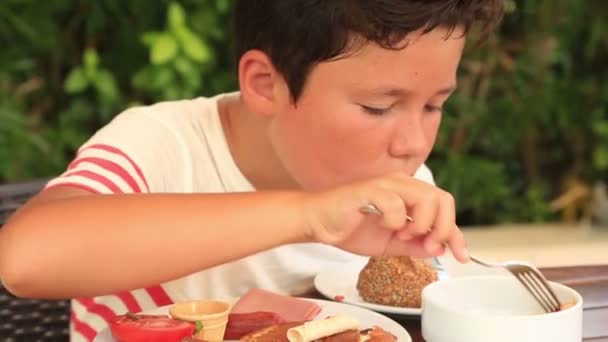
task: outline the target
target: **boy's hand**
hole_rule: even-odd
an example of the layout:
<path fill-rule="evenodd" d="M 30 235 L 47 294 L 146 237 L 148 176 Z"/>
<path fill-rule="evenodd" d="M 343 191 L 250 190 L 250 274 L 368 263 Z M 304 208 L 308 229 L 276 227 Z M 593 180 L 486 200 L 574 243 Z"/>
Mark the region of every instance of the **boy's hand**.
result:
<path fill-rule="evenodd" d="M 453 196 L 437 187 L 415 179 L 402 173 L 388 176 L 352 184 L 312 195 L 307 207 L 307 217 L 309 221 L 309 234 L 316 241 L 336 246 L 354 253 L 368 255 L 409 255 L 421 258 L 442 255 L 447 244 L 457 259 L 462 262 L 468 261 L 468 256 L 463 235 L 455 223 L 455 206 Z M 380 216 L 361 212 L 360 208 L 372 203 L 384 214 Z M 413 222 L 406 221 L 406 214 L 413 218 Z"/>

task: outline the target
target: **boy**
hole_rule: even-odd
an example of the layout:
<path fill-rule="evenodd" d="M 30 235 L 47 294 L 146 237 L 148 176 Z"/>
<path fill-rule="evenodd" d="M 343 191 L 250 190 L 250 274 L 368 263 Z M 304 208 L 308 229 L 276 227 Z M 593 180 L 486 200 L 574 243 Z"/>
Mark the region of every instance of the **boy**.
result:
<path fill-rule="evenodd" d="M 91 340 L 114 314 L 143 310 L 191 298 L 239 296 L 252 286 L 293 295 L 306 289 L 312 276 L 325 267 L 337 266 L 361 255 L 407 255 L 429 257 L 442 254 L 447 243 L 458 260 L 465 263 L 468 258 L 462 234 L 456 225 L 453 199 L 448 193 L 434 186 L 424 163 L 432 149 L 441 118 L 441 108 L 456 86 L 456 73 L 469 27 L 479 23 L 487 33 L 499 20 L 503 9 L 501 0 L 385 1 L 238 0 L 235 10 L 236 51 L 238 59 L 239 92 L 208 98 L 161 103 L 124 111 L 86 143 L 63 175 L 53 180 L 8 222 L 0 235 L 0 276 L 12 293 L 25 297 L 73 298 L 72 340 Z M 384 215 L 377 216 L 362 213 L 359 208 L 373 203 Z"/>

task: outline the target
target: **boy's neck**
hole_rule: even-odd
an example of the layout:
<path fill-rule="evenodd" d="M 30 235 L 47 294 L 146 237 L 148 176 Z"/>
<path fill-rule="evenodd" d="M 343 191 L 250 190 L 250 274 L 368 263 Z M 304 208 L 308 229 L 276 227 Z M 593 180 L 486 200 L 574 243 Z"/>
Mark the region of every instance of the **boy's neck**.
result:
<path fill-rule="evenodd" d="M 300 189 L 299 185 L 291 178 L 278 158 L 267 135 L 267 124 L 263 119 L 247 110 L 239 94 L 222 97 L 218 102 L 218 109 L 223 130 L 232 156 L 238 168 L 254 187 L 258 190 L 273 190 Z"/>

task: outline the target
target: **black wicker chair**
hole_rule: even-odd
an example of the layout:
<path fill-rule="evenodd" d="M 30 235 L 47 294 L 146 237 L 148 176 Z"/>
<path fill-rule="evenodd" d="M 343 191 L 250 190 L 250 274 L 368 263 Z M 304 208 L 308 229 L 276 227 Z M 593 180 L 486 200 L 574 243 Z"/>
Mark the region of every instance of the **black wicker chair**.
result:
<path fill-rule="evenodd" d="M 16 298 L 5 289 L 0 281 L 0 341 L 7 342 L 69 341 L 69 324 L 70 304 L 69 300 L 48 301 Z M 42 180 L 28 183 L 0 185 L 0 228 L 13 211 L 23 204 L 29 198 L 40 190 L 46 181 Z"/>

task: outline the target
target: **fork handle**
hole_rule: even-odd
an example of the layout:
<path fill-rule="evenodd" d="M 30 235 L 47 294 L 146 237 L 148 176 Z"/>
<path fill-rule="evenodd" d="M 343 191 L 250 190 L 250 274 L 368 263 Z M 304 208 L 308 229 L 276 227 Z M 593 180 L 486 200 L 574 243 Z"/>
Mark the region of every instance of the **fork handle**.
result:
<path fill-rule="evenodd" d="M 382 216 L 383 215 L 382 211 L 373 204 L 369 204 L 364 206 L 359 209 L 361 212 L 366 213 Z M 406 215 L 405 219 L 409 222 L 414 222 L 413 218 L 407 215 Z"/>
<path fill-rule="evenodd" d="M 501 267 L 498 265 L 496 265 L 484 262 L 476 258 L 471 255 L 469 255 L 469 259 L 474 262 L 480 265 L 488 267 Z"/>

